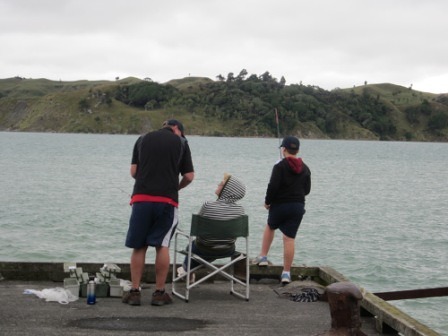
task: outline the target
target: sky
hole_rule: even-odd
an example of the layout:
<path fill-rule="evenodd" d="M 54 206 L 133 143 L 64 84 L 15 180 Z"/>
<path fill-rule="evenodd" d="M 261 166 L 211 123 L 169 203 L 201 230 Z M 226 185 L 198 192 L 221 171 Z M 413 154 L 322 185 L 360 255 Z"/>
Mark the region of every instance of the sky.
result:
<path fill-rule="evenodd" d="M 250 74 L 261 75 L 267 71 L 279 81 L 283 75 L 287 84 L 315 85 L 327 90 L 377 83 L 390 83 L 432 93 L 448 93 L 448 1 L 444 0 L 160 0 L 0 0 L 0 78 L 21 77 L 69 81 L 84 80 L 113 80 L 126 77 L 149 78 L 159 83 L 190 76 L 205 77 L 215 80 L 218 75 L 238 74 L 244 69 Z"/>

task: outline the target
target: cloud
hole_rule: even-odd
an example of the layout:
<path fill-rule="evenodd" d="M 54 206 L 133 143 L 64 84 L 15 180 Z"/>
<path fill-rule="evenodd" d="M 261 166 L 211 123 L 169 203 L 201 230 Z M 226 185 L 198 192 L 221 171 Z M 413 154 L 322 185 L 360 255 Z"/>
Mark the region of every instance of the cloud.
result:
<path fill-rule="evenodd" d="M 276 78 L 284 76 L 289 84 L 302 82 L 307 85 L 316 85 L 329 90 L 339 87 L 386 82 L 407 86 L 413 84 L 414 89 L 437 93 L 448 92 L 447 82 L 448 70 L 448 45 L 444 42 L 448 24 L 444 16 L 448 11 L 448 3 L 443 0 L 419 1 L 415 0 L 377 1 L 344 0 L 340 1 L 318 0 L 310 2 L 291 0 L 225 0 L 166 0 L 162 2 L 152 2 L 144 0 L 129 0 L 125 2 L 98 0 L 61 0 L 57 1 L 27 0 L 0 0 L 0 78 L 16 76 L 69 80 L 86 79 L 113 79 L 117 76 L 149 77 L 160 83 L 190 75 L 214 78 L 219 74 L 238 73 L 243 69 L 258 75 L 268 71 Z"/>

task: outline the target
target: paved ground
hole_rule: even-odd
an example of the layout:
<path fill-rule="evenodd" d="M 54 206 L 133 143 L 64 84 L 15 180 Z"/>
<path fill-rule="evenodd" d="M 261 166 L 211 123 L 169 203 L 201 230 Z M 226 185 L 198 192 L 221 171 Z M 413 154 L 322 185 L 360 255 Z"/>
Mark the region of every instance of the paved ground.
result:
<path fill-rule="evenodd" d="M 322 301 L 307 303 L 295 302 L 281 297 L 273 290 L 280 288 L 278 284 L 251 284 L 251 299 L 247 302 L 230 295 L 227 284 L 219 283 L 209 283 L 201 285 L 191 292 L 189 304 L 174 297 L 174 304 L 160 307 L 150 306 L 149 301 L 153 288 L 153 284 L 142 290 L 143 306 L 135 307 L 123 304 L 119 298 L 99 298 L 96 305 L 87 305 L 85 297 L 65 305 L 40 299 L 36 296 L 23 294 L 25 289 L 41 290 L 47 288 L 62 287 L 62 283 L 46 282 L 0 281 L 0 336 L 17 335 L 92 335 L 147 335 L 148 333 L 160 335 L 174 335 L 180 333 L 184 335 L 255 335 L 259 336 L 270 335 L 317 335 L 329 330 L 331 325 L 331 319 L 328 304 Z M 367 320 L 363 322 L 363 332 L 370 336 L 378 334 L 373 330 L 373 321 Z"/>

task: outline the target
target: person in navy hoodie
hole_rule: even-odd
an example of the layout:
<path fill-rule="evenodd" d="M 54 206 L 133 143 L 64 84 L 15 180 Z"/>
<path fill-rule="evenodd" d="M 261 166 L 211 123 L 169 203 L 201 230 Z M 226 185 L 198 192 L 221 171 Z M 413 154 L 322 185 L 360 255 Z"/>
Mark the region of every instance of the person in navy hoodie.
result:
<path fill-rule="evenodd" d="M 283 158 L 274 165 L 266 192 L 265 201 L 265 208 L 269 211 L 267 223 L 264 230 L 261 251 L 260 255 L 256 258 L 255 263 L 261 266 L 268 266 L 269 262 L 267 256 L 277 228 L 283 233 L 283 270 L 281 276 L 281 280 L 282 284 L 287 284 L 291 282 L 291 278 L 290 271 L 294 257 L 295 249 L 295 238 L 305 212 L 305 196 L 309 194 L 311 189 L 311 172 L 309 168 L 298 155 L 300 144 L 299 139 L 293 136 L 286 136 L 283 140 L 280 146 Z"/>

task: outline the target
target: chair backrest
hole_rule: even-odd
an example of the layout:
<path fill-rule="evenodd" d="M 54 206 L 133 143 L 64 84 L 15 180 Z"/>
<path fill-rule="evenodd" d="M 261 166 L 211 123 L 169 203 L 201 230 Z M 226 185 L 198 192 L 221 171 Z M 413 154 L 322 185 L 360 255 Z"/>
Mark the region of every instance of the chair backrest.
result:
<path fill-rule="evenodd" d="M 243 215 L 234 219 L 225 220 L 221 220 L 211 219 L 200 216 L 196 214 L 193 214 L 191 224 L 190 235 L 195 236 L 208 236 L 216 238 L 225 238 L 248 237 L 249 233 L 249 224 L 247 215 Z"/>

